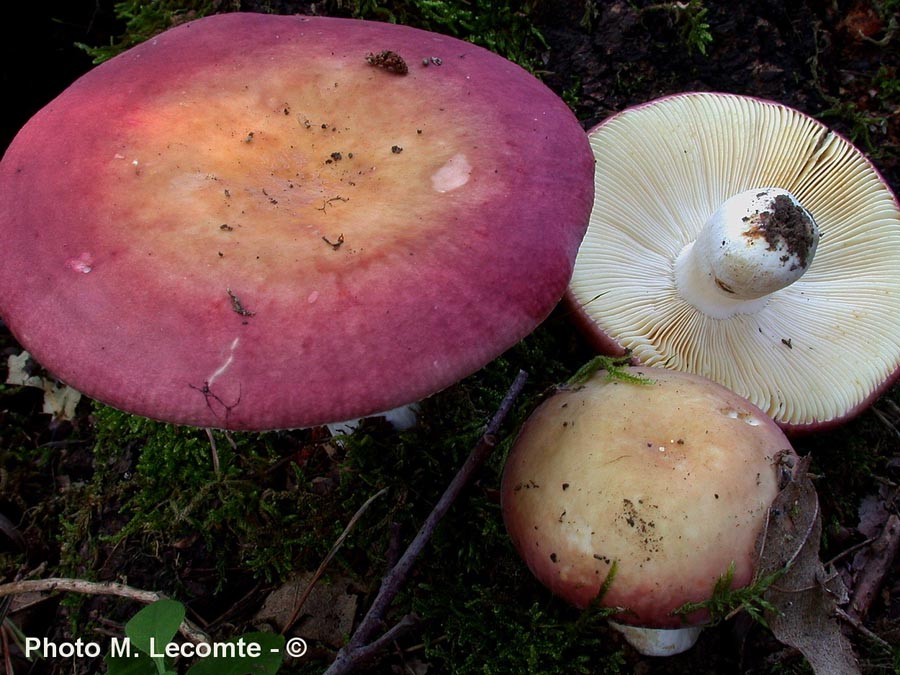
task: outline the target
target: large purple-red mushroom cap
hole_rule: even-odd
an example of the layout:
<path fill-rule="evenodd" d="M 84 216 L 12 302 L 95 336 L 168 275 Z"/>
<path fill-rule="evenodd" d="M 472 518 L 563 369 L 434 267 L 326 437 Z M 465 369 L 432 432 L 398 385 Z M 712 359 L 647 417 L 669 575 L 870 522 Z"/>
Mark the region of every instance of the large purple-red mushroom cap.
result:
<path fill-rule="evenodd" d="M 520 67 L 469 43 L 408 27 L 333 18 L 237 14 L 210 17 L 176 27 L 92 70 L 37 114 L 19 133 L 0 163 L 0 313 L 19 341 L 54 375 L 90 396 L 131 412 L 177 423 L 245 429 L 298 427 L 351 418 L 395 407 L 432 394 L 476 370 L 526 335 L 545 318 L 565 290 L 591 207 L 593 158 L 584 132 L 560 98 Z"/>

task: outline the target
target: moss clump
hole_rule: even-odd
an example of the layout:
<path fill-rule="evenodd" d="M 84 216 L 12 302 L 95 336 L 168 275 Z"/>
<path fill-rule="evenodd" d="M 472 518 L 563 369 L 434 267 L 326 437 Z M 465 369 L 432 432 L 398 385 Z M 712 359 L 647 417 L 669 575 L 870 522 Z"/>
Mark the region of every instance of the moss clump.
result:
<path fill-rule="evenodd" d="M 61 521 L 63 545 L 65 567 L 75 574 L 102 551 L 142 543 L 165 551 L 203 548 L 224 581 L 224 570 L 238 560 L 254 574 L 269 580 L 278 578 L 291 569 L 299 551 L 315 544 L 315 529 L 296 527 L 317 497 L 313 492 L 293 489 L 302 471 L 298 465 L 286 466 L 276 474 L 272 470 L 281 459 L 279 443 L 286 439 L 275 434 L 226 434 L 164 424 L 131 415 L 97 404 L 93 413 L 95 428 L 94 471 L 89 480 L 72 487 Z M 291 443 L 302 443 L 302 438 L 292 438 Z"/>
<path fill-rule="evenodd" d="M 537 70 L 541 64 L 540 54 L 549 47 L 532 19 L 540 4 L 540 0 L 415 0 L 396 0 L 389 2 L 378 0 L 332 0 L 330 4 L 339 12 L 345 12 L 355 18 L 388 21 L 450 35 L 484 47 L 532 71 Z"/>
<path fill-rule="evenodd" d="M 94 64 L 99 64 L 179 23 L 208 15 L 216 11 L 237 10 L 240 6 L 239 0 L 125 0 L 115 4 L 113 8 L 116 18 L 125 24 L 121 36 L 111 38 L 109 45 L 91 46 L 81 43 L 76 45 L 92 57 Z"/>
<path fill-rule="evenodd" d="M 462 597 L 450 597 L 437 586 L 421 586 L 416 592 L 416 611 L 422 616 L 441 616 L 440 630 L 425 631 L 424 653 L 426 661 L 439 672 L 451 672 L 457 675 L 504 675 L 508 673 L 540 673 L 544 675 L 607 673 L 611 675 L 626 671 L 624 650 L 610 648 L 609 630 L 600 618 L 578 621 L 576 611 L 553 603 L 548 605 L 540 600 L 524 601 L 513 584 L 496 581 L 490 585 L 470 585 Z M 510 582 L 521 581 L 515 571 L 503 565 Z"/>

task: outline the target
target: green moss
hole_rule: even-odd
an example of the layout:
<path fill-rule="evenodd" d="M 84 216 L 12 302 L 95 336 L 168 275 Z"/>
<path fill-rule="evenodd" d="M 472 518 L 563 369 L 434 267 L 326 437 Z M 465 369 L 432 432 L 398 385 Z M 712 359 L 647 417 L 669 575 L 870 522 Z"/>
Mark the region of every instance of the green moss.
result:
<path fill-rule="evenodd" d="M 111 38 L 109 45 L 99 46 L 91 46 L 80 43 L 76 45 L 92 56 L 94 64 L 99 64 L 181 22 L 205 16 L 219 9 L 238 9 L 239 2 L 224 2 L 220 0 L 125 0 L 114 5 L 114 11 L 117 18 L 124 23 L 124 29 L 120 37 Z"/>
<path fill-rule="evenodd" d="M 568 384 L 574 386 L 584 384 L 594 376 L 600 370 L 606 370 L 605 381 L 616 381 L 642 385 L 652 384 L 654 381 L 641 375 L 636 375 L 626 370 L 630 362 L 630 357 L 617 357 L 595 356 L 568 379 Z"/>
<path fill-rule="evenodd" d="M 703 602 L 687 603 L 673 612 L 674 615 L 687 616 L 699 610 L 705 610 L 709 612 L 711 624 L 725 620 L 740 611 L 744 611 L 755 621 L 766 626 L 765 613 L 778 613 L 777 608 L 764 598 L 765 593 L 778 578 L 783 574 L 784 570 L 755 580 L 751 585 L 739 588 L 733 588 L 735 567 L 733 562 L 723 575 L 716 580 L 711 597 Z"/>
<path fill-rule="evenodd" d="M 900 15 L 900 0 L 873 0 L 872 6 L 880 17 L 886 24 L 886 32 L 895 31 L 898 29 L 898 15 Z"/>
<path fill-rule="evenodd" d="M 450 597 L 435 586 L 419 587 L 417 595 L 416 611 L 423 616 L 440 617 L 440 631 L 429 631 L 424 644 L 425 659 L 439 672 L 451 672 L 457 675 L 504 675 L 510 673 L 539 673 L 546 675 L 589 673 L 620 673 L 625 665 L 624 652 L 609 648 L 607 630 L 601 622 L 578 623 L 570 610 L 538 601 L 528 602 L 517 596 L 515 588 L 496 583 L 489 585 L 470 585 L 461 597 Z"/>
<path fill-rule="evenodd" d="M 540 53 L 548 48 L 543 36 L 531 19 L 540 4 L 540 0 L 396 0 L 388 2 L 377 0 L 331 0 L 338 10 L 347 12 L 355 18 L 380 20 L 412 26 L 450 35 L 482 46 L 532 71 L 540 67 Z"/>
<path fill-rule="evenodd" d="M 322 499 L 308 488 L 310 481 L 297 464 L 281 462 L 284 445 L 304 442 L 305 438 L 275 434 L 228 434 L 213 431 L 214 448 L 205 430 L 163 424 L 130 415 L 98 404 L 93 413 L 96 431 L 94 474 L 90 480 L 74 488 L 62 514 L 60 532 L 64 566 L 72 573 L 84 573 L 85 563 L 94 559 L 96 550 L 123 547 L 172 551 L 202 545 L 210 562 L 219 570 L 219 584 L 226 581 L 226 569 L 237 564 L 267 581 L 282 578 L 301 561 L 313 561 L 325 552 L 335 528 L 319 506 Z"/>
<path fill-rule="evenodd" d="M 875 142 L 876 134 L 884 134 L 887 126 L 887 116 L 866 110 L 862 110 L 856 103 L 830 96 L 826 96 L 826 100 L 830 103 L 830 107 L 818 113 L 817 117 L 823 121 L 832 124 L 840 124 L 852 143 L 860 146 L 873 157 L 879 157 L 879 148 Z"/>
<path fill-rule="evenodd" d="M 872 83 L 873 88 L 878 92 L 878 99 L 882 106 L 895 109 L 900 105 L 900 74 L 897 69 L 882 65 L 874 76 Z"/>
<path fill-rule="evenodd" d="M 677 7 L 676 14 L 676 21 L 682 42 L 690 54 L 695 50 L 705 56 L 707 52 L 707 46 L 712 43 L 713 39 L 707 19 L 708 10 L 701 0 L 690 0 L 686 2 L 675 3 Z"/>

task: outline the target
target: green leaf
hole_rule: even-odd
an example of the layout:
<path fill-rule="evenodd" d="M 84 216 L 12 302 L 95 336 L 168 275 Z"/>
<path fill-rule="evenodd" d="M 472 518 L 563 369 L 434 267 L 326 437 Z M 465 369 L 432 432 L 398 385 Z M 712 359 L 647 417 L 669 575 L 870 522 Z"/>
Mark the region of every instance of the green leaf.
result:
<path fill-rule="evenodd" d="M 135 652 L 133 657 L 107 655 L 105 661 L 107 668 L 107 675 L 157 675 L 159 671 L 153 659 L 145 653 L 141 653 Z"/>
<path fill-rule="evenodd" d="M 174 600 L 162 599 L 147 606 L 134 615 L 125 625 L 125 633 L 134 647 L 150 655 L 158 673 L 164 675 L 167 670 L 164 658 L 160 656 L 153 656 L 154 651 L 158 653 L 162 652 L 175 636 L 185 616 L 185 609 L 182 604 Z"/>
<path fill-rule="evenodd" d="M 244 656 L 227 655 L 223 656 L 211 656 L 198 660 L 188 671 L 188 675 L 275 675 L 284 661 L 282 656 L 285 640 L 283 635 L 263 632 L 256 632 L 247 634 L 220 644 L 237 643 L 241 639 L 244 645 L 258 644 L 260 648 L 260 656 L 253 657 L 246 654 L 246 646 Z"/>
<path fill-rule="evenodd" d="M 125 633 L 135 647 L 148 654 L 151 654 L 151 645 L 159 651 L 172 641 L 185 617 L 185 609 L 182 604 L 174 600 L 162 599 L 147 606 L 134 615 L 125 625 Z"/>

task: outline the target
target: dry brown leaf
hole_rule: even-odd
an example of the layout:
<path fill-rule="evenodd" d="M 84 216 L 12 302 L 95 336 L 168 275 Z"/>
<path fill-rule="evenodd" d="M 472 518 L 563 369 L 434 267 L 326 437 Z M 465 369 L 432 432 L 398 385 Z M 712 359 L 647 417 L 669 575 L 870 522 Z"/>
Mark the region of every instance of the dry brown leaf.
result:
<path fill-rule="evenodd" d="M 890 512 L 887 506 L 885 495 L 870 495 L 863 498 L 858 510 L 859 518 L 859 523 L 856 529 L 867 538 L 873 538 L 878 536 L 887 521 Z"/>
<path fill-rule="evenodd" d="M 346 591 L 352 582 L 348 579 L 337 579 L 329 582 L 319 579 L 304 604 L 299 619 L 296 623 L 292 633 L 308 639 L 318 641 L 337 648 L 343 645 L 352 628 L 357 606 L 357 596 Z M 271 592 L 254 618 L 256 623 L 268 623 L 280 631 L 292 617 L 298 601 L 306 590 L 313 577 L 313 572 L 307 572 L 291 578 L 278 588 Z"/>
<path fill-rule="evenodd" d="M 778 612 L 766 612 L 766 619 L 774 635 L 780 642 L 798 649 L 804 656 L 817 675 L 858 675 L 860 671 L 852 647 L 841 631 L 836 614 L 838 605 L 848 602 L 846 589 L 837 574 L 827 572 L 819 558 L 821 523 L 817 494 L 808 474 L 810 460 L 808 456 L 800 460 L 793 475 L 776 498 L 770 510 L 757 574 L 759 578 L 787 569 L 764 594 L 764 599 L 776 608 Z"/>

